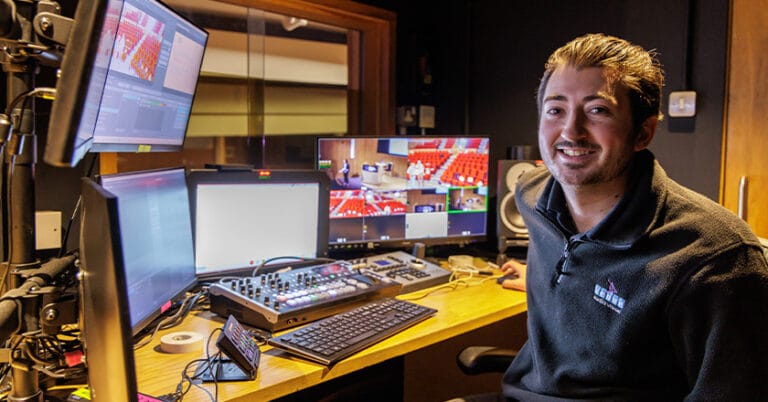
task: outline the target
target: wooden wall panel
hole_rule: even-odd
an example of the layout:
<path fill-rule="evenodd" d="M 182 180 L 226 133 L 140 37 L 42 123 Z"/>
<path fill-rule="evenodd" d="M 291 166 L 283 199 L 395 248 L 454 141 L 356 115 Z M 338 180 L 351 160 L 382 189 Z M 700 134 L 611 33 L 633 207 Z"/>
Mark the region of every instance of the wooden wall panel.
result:
<path fill-rule="evenodd" d="M 768 147 L 768 31 L 764 28 L 768 17 L 768 0 L 733 0 L 731 14 L 730 48 L 724 143 L 724 155 L 722 165 L 721 203 L 732 211 L 737 212 L 739 203 L 739 183 L 742 177 L 746 178 L 748 184 L 745 204 L 745 218 L 759 236 L 768 237 L 768 158 L 766 154 Z"/>

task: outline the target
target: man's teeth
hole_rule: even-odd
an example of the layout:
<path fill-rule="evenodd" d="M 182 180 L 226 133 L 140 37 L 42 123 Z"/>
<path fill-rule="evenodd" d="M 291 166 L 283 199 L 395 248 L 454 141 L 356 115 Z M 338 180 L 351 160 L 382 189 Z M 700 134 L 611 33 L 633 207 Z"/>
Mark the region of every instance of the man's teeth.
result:
<path fill-rule="evenodd" d="M 589 154 L 589 150 L 582 150 L 566 149 L 562 149 L 563 153 L 569 156 L 581 156 Z"/>

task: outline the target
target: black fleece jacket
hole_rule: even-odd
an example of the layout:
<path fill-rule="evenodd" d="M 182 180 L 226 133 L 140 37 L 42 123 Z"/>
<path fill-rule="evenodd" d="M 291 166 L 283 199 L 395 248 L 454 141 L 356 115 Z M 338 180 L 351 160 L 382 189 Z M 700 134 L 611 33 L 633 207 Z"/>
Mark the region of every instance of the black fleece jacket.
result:
<path fill-rule="evenodd" d="M 673 400 L 768 401 L 768 267 L 759 242 L 746 223 L 720 205 L 670 180 L 649 151 L 640 151 L 633 166 L 628 191 L 604 220 L 587 232 L 575 233 L 560 186 L 543 167 L 526 173 L 517 186 L 516 202 L 530 233 L 527 281 L 529 339 L 503 377 L 503 392 L 508 398 L 525 401 L 552 400 L 609 400 L 656 401 Z"/>

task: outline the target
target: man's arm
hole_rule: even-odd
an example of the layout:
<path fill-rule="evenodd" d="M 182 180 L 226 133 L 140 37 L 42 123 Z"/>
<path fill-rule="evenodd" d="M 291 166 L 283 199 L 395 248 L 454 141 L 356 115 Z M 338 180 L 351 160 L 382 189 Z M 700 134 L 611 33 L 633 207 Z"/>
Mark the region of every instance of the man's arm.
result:
<path fill-rule="evenodd" d="M 504 288 L 522 291 L 526 291 L 526 276 L 527 266 L 513 259 L 511 259 L 504 263 L 501 267 L 502 274 L 506 276 L 516 275 L 516 278 L 503 279 L 502 285 Z"/>
<path fill-rule="evenodd" d="M 688 380 L 691 391 L 687 399 L 694 400 L 768 400 L 768 267 L 761 251 L 756 247 L 742 246 L 724 253 L 694 273 L 686 284 L 682 285 L 670 306 L 669 324 L 673 343 L 679 360 Z"/>

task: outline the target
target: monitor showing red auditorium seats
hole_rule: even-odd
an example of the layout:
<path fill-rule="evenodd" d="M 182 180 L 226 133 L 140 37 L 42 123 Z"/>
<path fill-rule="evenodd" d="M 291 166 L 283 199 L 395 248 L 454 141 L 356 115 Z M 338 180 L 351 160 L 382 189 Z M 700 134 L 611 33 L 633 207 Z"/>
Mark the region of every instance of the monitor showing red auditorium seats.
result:
<path fill-rule="evenodd" d="M 327 174 L 332 182 L 329 207 L 329 250 L 409 247 L 417 241 L 429 245 L 462 244 L 486 239 L 488 226 L 488 200 L 489 138 L 473 136 L 394 136 L 390 137 L 320 137 L 317 143 L 317 168 Z"/>
<path fill-rule="evenodd" d="M 208 36 L 206 31 L 198 27 L 159 0 L 79 0 L 63 58 L 50 118 L 44 160 L 52 166 L 75 166 L 87 152 L 135 152 L 178 151 L 182 149 Z"/>

